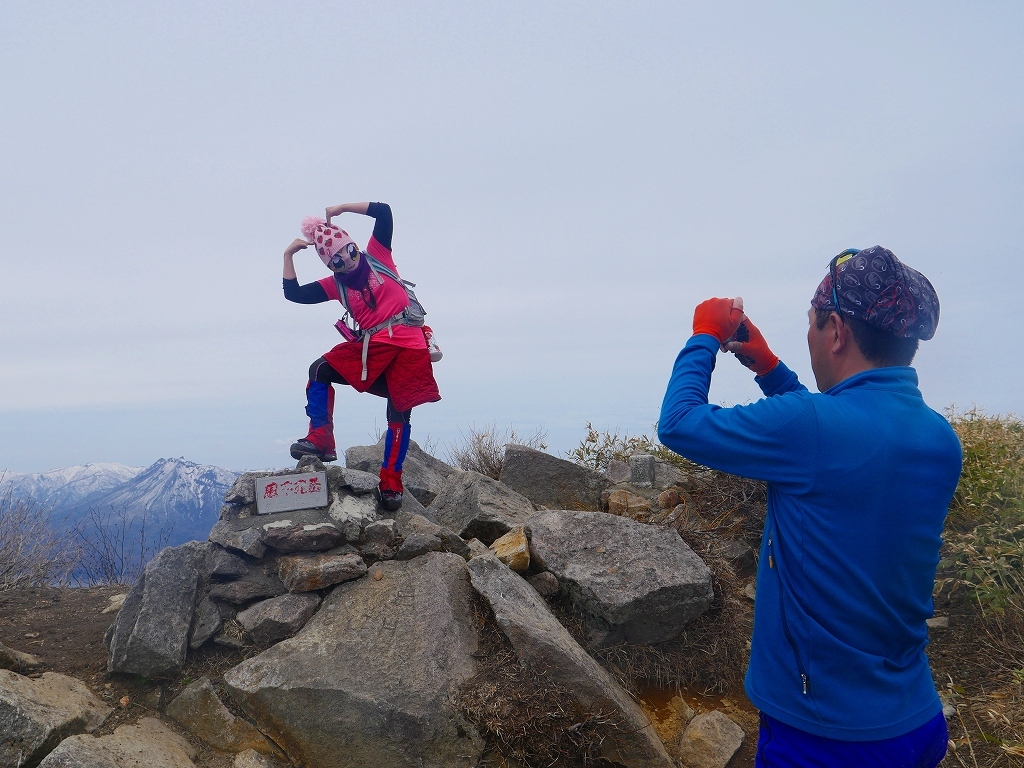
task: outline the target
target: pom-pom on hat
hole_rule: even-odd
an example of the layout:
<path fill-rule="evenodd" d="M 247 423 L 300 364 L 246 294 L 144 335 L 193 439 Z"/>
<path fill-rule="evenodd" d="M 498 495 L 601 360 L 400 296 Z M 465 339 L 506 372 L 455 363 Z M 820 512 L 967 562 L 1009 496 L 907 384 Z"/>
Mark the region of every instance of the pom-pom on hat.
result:
<path fill-rule="evenodd" d="M 332 257 L 350 243 L 356 244 L 347 232 L 333 225 L 329 225 L 320 217 L 310 216 L 302 220 L 301 231 L 306 240 L 313 243 L 319 256 L 325 265 L 329 265 Z"/>

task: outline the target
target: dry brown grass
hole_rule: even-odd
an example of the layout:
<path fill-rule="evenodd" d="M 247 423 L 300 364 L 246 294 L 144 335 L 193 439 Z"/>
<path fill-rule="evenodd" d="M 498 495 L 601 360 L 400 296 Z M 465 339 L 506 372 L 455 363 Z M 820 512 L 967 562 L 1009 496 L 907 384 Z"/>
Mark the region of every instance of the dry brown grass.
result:
<path fill-rule="evenodd" d="M 0 499 L 0 591 L 29 587 L 68 584 L 81 555 L 78 548 L 68 542 L 67 537 L 51 524 L 49 512 L 40 505 L 27 500 L 13 499 L 9 489 Z"/>
<path fill-rule="evenodd" d="M 474 471 L 495 479 L 500 477 L 506 446 L 510 444 L 521 445 L 539 450 L 546 450 L 546 432 L 541 428 L 528 435 L 518 434 L 514 427 L 499 429 L 495 423 L 478 429 L 475 425 L 468 428 L 468 434 L 460 431 L 462 442 L 448 446 L 448 462 L 464 471 Z"/>

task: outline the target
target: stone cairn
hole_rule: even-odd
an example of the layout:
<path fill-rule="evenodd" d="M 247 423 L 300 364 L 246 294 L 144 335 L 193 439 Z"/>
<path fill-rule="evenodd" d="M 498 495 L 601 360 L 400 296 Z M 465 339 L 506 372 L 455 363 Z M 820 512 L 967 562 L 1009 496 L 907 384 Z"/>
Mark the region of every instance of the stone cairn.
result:
<path fill-rule="evenodd" d="M 163 679 L 180 675 L 188 655 L 209 643 L 250 650 L 252 655 L 222 676 L 239 718 L 224 705 L 210 679 L 197 679 L 166 707 L 166 715 L 211 747 L 236 754 L 235 766 L 293 765 L 320 768 L 355 766 L 478 766 L 485 749 L 485 741 L 454 705 L 456 691 L 477 672 L 478 629 L 472 622 L 472 601 L 483 597 L 522 663 L 543 669 L 573 693 L 579 705 L 612 711 L 621 725 L 607 735 L 603 757 L 627 767 L 724 766 L 739 747 L 743 732 L 720 713 L 695 718 L 675 743 L 664 744 L 640 707 L 559 623 L 544 599 L 563 594 L 585 615 L 591 643 L 597 647 L 618 643 L 650 644 L 672 639 L 710 606 L 713 594 L 710 570 L 673 529 L 630 520 L 629 511 L 677 499 L 683 473 L 647 455 L 603 474 L 522 446 L 508 446 L 500 480 L 451 468 L 411 443 L 404 469 L 406 492 L 402 510 L 384 513 L 375 496 L 383 444 L 348 449 L 345 468 L 303 458 L 295 469 L 243 473 L 230 489 L 208 540 L 164 549 L 147 565 L 105 636 L 109 671 Z M 46 735 L 39 736 L 33 764 L 44 766 L 88 765 L 91 753 L 107 754 L 105 765 L 117 766 L 115 740 L 154 738 L 170 744 L 151 765 L 191 766 L 187 744 L 153 720 L 99 739 L 84 735 L 66 738 L 41 761 Z M 256 479 L 299 472 L 327 472 L 327 506 L 257 515 Z M 91 732 L 104 718 L 94 712 L 88 722 L 63 734 Z M 0 741 L 0 764 L 14 753 Z M 0 727 L 4 723 L 0 685 Z"/>

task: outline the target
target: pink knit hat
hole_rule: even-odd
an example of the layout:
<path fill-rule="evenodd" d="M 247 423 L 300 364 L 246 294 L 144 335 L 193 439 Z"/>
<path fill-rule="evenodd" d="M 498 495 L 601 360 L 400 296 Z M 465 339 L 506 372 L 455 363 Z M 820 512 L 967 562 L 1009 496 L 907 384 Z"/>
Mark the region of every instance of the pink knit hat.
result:
<path fill-rule="evenodd" d="M 329 225 L 320 217 L 310 216 L 302 220 L 301 230 L 306 240 L 313 242 L 319 256 L 325 265 L 329 265 L 332 257 L 350 243 L 356 244 L 347 232 L 333 225 Z"/>

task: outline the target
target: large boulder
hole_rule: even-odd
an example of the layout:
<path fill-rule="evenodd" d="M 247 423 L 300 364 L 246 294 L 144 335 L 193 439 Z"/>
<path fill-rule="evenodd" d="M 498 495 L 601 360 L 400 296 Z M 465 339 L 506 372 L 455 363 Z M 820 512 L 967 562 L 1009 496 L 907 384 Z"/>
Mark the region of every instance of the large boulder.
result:
<path fill-rule="evenodd" d="M 613 762 L 631 768 L 673 768 L 674 764 L 646 715 L 621 687 L 572 637 L 551 612 L 542 598 L 528 583 L 512 572 L 492 555 L 474 557 L 468 565 L 473 587 L 489 602 L 499 626 L 512 643 L 520 662 L 543 672 L 571 692 L 583 710 L 611 712 L 620 725 L 610 730 L 603 747 L 603 756 Z"/>
<path fill-rule="evenodd" d="M 688 547 L 675 530 L 653 526 L 606 513 L 542 510 L 528 519 L 531 557 L 538 567 L 552 572 L 573 601 L 591 618 L 595 645 L 606 645 L 622 642 L 650 644 L 672 639 L 709 607 L 713 597 L 712 574 L 702 560 Z"/>
<path fill-rule="evenodd" d="M 601 508 L 601 494 L 611 483 L 605 475 L 577 464 L 525 446 L 510 445 L 505 448 L 504 460 L 500 477 L 501 483 L 520 493 L 535 504 L 551 508 L 597 510 Z"/>
<path fill-rule="evenodd" d="M 137 674 L 148 677 L 174 676 L 182 670 L 199 595 L 209 570 L 207 561 L 211 547 L 207 543 L 189 542 L 177 547 L 165 548 L 146 565 L 141 576 L 132 588 L 106 637 L 109 654 L 107 671 Z"/>
<path fill-rule="evenodd" d="M 490 477 L 471 471 L 452 474 L 432 503 L 430 508 L 436 521 L 467 539 L 476 538 L 488 545 L 517 525 L 521 525 L 534 510 L 534 506 L 529 499 Z"/>
<path fill-rule="evenodd" d="M 84 735 L 79 735 L 66 739 L 40 763 L 40 768 L 195 768 L 193 761 L 198 754 L 187 740 L 173 732 L 155 718 L 143 718 L 133 725 L 122 725 L 111 734 L 100 738 Z"/>
<path fill-rule="evenodd" d="M 72 735 L 95 730 L 103 723 L 112 710 L 95 697 L 81 680 L 48 671 L 34 680 L 8 670 L 0 670 L 0 766 L 22 766 L 32 768 L 63 739 Z"/>
<path fill-rule="evenodd" d="M 407 492 L 411 494 L 424 506 L 429 506 L 444 485 L 444 481 L 456 470 L 444 462 L 423 451 L 415 441 L 410 441 L 407 454 L 403 464 L 403 484 Z M 378 475 L 383 460 L 385 436 L 375 446 L 355 446 L 348 448 L 345 452 L 346 467 Z"/>
<path fill-rule="evenodd" d="M 268 755 L 277 756 L 281 754 L 253 725 L 231 713 L 221 701 L 209 679 L 203 676 L 186 687 L 166 708 L 166 714 L 193 735 L 216 749 L 227 752 L 238 752 L 249 749 Z"/>
<path fill-rule="evenodd" d="M 388 561 L 374 565 L 374 577 L 344 583 L 332 590 L 319 611 L 296 637 L 282 642 L 228 671 L 223 678 L 231 694 L 258 726 L 284 749 L 294 764 L 333 768 L 367 765 L 416 768 L 475 767 L 485 744 L 453 708 L 452 699 L 459 686 L 474 674 L 477 639 L 470 619 L 472 592 L 464 559 L 453 554 L 433 553 L 406 562 Z"/>

